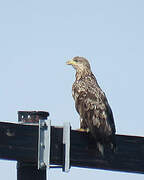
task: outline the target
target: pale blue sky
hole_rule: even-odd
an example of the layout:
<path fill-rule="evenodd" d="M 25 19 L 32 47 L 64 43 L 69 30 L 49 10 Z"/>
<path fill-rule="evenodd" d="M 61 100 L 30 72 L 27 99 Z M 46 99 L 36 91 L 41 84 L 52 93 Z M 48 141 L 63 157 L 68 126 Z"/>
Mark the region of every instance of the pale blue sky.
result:
<path fill-rule="evenodd" d="M 96 76 L 101 88 L 105 91 L 114 114 L 117 131 L 117 133 L 122 134 L 139 135 L 144 136 L 144 119 L 143 115 L 144 87 L 143 83 L 144 69 L 144 0 L 125 0 L 117 1 L 111 0 L 91 1 L 78 0 L 68 1 L 64 0 L 58 1 L 39 1 L 35 0 L 15 1 L 6 0 L 0 2 L 0 80 L 1 84 L 0 93 L 1 121 L 17 122 L 17 110 L 45 110 L 50 112 L 53 125 L 62 125 L 64 121 L 69 121 L 74 129 L 79 128 L 79 117 L 74 108 L 74 102 L 71 96 L 71 87 L 74 80 L 74 70 L 70 67 L 65 65 L 66 60 L 78 55 L 88 58 L 92 67 L 92 71 Z M 104 178 L 111 178 L 111 180 L 132 179 L 130 180 L 143 179 L 143 175 L 114 172 L 90 169 L 72 168 L 69 174 L 62 173 L 60 169 L 50 169 L 49 175 L 49 179 L 57 180 L 61 179 L 65 180 L 69 178 L 71 180 L 75 178 L 85 180 L 89 178 L 93 179 Z M 0 161 L 0 177 L 4 179 L 16 179 L 16 162 Z"/>

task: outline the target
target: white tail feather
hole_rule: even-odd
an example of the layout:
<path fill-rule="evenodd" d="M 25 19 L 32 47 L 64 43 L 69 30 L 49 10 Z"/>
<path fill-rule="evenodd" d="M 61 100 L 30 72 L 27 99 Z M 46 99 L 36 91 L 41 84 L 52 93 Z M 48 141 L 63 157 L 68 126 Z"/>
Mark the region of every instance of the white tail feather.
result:
<path fill-rule="evenodd" d="M 104 156 L 104 147 L 101 143 L 97 142 L 97 147 L 102 156 Z"/>

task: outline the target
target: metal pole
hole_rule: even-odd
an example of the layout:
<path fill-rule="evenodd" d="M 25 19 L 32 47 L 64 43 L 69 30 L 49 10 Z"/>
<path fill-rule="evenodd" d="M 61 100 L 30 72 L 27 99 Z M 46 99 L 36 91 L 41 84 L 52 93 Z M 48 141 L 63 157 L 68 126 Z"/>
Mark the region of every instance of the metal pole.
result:
<path fill-rule="evenodd" d="M 37 163 L 21 161 L 18 161 L 17 164 L 17 180 L 46 180 L 46 168 L 38 170 Z M 18 121 L 24 123 L 28 124 L 29 123 L 34 123 L 38 124 L 40 119 L 48 119 L 46 118 L 50 115 L 49 114 L 48 112 L 38 111 L 19 111 L 18 114 Z"/>
<path fill-rule="evenodd" d="M 65 172 L 69 172 L 70 168 L 70 133 L 71 129 L 70 124 L 69 122 L 65 122 L 64 124 L 63 131 L 63 171 Z"/>

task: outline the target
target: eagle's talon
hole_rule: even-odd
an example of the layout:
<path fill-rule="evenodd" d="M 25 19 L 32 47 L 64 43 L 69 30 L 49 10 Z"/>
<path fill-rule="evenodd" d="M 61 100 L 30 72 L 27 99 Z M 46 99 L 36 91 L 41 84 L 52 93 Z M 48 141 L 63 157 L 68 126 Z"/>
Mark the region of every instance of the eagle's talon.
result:
<path fill-rule="evenodd" d="M 88 134 L 89 130 L 88 128 L 86 129 L 81 128 L 76 130 L 82 132 L 87 132 Z"/>

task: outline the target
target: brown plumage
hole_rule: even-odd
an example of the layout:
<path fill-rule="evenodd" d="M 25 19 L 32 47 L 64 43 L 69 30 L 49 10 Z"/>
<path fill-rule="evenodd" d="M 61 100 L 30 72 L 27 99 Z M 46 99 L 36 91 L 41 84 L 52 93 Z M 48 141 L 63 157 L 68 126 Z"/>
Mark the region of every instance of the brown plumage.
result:
<path fill-rule="evenodd" d="M 104 92 L 103 92 L 99 86 L 95 77 L 91 71 L 90 65 L 88 61 L 85 58 L 76 56 L 78 57 L 75 57 L 71 60 L 67 62 L 68 65 L 72 65 L 75 68 L 76 72 L 76 79 L 72 87 L 72 94 L 75 101 L 75 105 L 76 109 L 80 116 L 80 128 L 83 129 L 88 130 L 91 134 L 96 140 L 97 142 L 97 146 L 101 154 L 105 154 L 104 153 L 107 147 L 108 148 L 114 150 L 115 148 L 115 126 L 112 112 Z"/>

